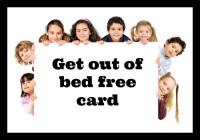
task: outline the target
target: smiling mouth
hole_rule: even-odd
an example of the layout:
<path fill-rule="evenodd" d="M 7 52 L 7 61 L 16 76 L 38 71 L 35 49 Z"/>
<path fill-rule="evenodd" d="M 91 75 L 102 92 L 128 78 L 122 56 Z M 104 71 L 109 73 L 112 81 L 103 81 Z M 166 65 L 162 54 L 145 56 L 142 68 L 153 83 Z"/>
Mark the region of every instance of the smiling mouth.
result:
<path fill-rule="evenodd" d="M 83 36 L 80 36 L 81 39 L 85 39 L 87 37 Z"/>
<path fill-rule="evenodd" d="M 30 55 L 24 60 L 27 61 L 29 59 Z"/>
<path fill-rule="evenodd" d="M 51 43 L 57 43 L 58 42 L 57 39 L 53 39 L 55 40 L 51 40 Z"/>

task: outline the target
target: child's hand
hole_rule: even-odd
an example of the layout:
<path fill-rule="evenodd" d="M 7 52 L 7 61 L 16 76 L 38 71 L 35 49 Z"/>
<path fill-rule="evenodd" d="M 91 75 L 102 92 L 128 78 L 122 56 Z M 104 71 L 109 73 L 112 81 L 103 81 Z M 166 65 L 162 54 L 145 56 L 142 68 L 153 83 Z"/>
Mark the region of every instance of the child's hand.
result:
<path fill-rule="evenodd" d="M 157 96 L 159 100 L 163 100 L 164 96 L 158 91 Z"/>
<path fill-rule="evenodd" d="M 146 39 L 140 39 L 140 41 L 138 41 L 144 45 L 146 45 L 149 41 Z"/>
<path fill-rule="evenodd" d="M 104 44 L 104 40 L 102 40 L 98 41 L 99 44 L 103 45 Z"/>
<path fill-rule="evenodd" d="M 87 40 L 82 42 L 84 43 L 82 44 L 86 45 L 90 43 L 90 42 L 91 41 Z"/>
<path fill-rule="evenodd" d="M 79 40 L 75 40 L 71 42 L 78 46 L 80 43 L 80 41 Z"/>
<path fill-rule="evenodd" d="M 157 65 L 158 63 L 158 68 L 160 68 L 161 64 L 161 62 L 159 56 L 156 60 Z"/>
<path fill-rule="evenodd" d="M 35 61 L 36 57 L 35 53 L 32 54 L 32 59 L 31 63 L 34 64 L 34 59 Z"/>
<path fill-rule="evenodd" d="M 33 64 L 35 59 L 36 59 L 35 52 L 35 48 L 36 48 L 34 44 L 33 44 L 31 49 L 32 51 L 32 59 L 31 63 Z"/>
<path fill-rule="evenodd" d="M 49 45 L 49 41 L 48 40 L 44 40 L 43 42 L 42 40 L 43 45 L 48 46 Z"/>
<path fill-rule="evenodd" d="M 30 97 L 31 101 L 34 102 L 37 98 L 36 94 L 31 94 Z"/>
<path fill-rule="evenodd" d="M 64 40 L 60 40 L 59 42 L 58 40 L 58 45 L 61 46 L 67 42 Z"/>
<path fill-rule="evenodd" d="M 128 43 L 126 44 L 130 44 L 134 41 L 129 40 L 125 41 Z"/>

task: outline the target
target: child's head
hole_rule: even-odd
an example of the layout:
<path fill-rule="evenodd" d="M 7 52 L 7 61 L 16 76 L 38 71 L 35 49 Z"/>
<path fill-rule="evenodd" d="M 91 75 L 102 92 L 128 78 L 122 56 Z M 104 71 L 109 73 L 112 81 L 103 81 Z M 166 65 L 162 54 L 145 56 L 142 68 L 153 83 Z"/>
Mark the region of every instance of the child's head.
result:
<path fill-rule="evenodd" d="M 161 77 L 160 78 L 158 82 L 158 91 L 160 91 L 161 95 L 165 96 L 166 98 L 166 107 L 170 110 L 172 108 L 173 96 L 173 91 L 176 86 L 176 113 L 175 117 L 177 122 L 179 121 L 178 114 L 178 88 L 179 88 L 178 84 L 177 84 L 175 79 L 172 77 L 170 72 L 169 72 L 167 73 Z"/>
<path fill-rule="evenodd" d="M 52 20 L 47 24 L 46 29 L 46 36 L 47 36 L 49 41 L 53 43 L 53 42 L 57 42 L 63 39 L 64 34 L 65 36 L 64 30 L 64 26 L 60 20 L 56 19 L 55 19 L 53 20 Z"/>
<path fill-rule="evenodd" d="M 89 41 L 94 42 L 99 41 L 101 39 L 93 25 L 88 19 L 81 19 L 77 21 L 72 25 L 71 33 L 72 41 L 77 40 L 81 41 L 81 42 L 85 41 Z"/>
<path fill-rule="evenodd" d="M 35 46 L 34 48 L 34 43 L 30 41 L 22 41 L 18 43 L 15 49 L 15 56 L 17 60 L 18 63 L 26 65 L 28 64 L 32 64 L 32 63 L 34 59 L 34 50 Z"/>
<path fill-rule="evenodd" d="M 34 74 L 30 73 L 27 73 L 23 74 L 20 80 L 21 87 L 22 91 L 21 93 L 21 97 L 25 97 L 27 94 L 30 95 L 34 93 L 34 89 L 35 83 L 34 78 Z"/>
<path fill-rule="evenodd" d="M 168 72 L 168 73 L 164 75 L 159 79 L 158 86 L 158 90 L 161 91 L 162 95 L 165 95 L 171 92 L 172 92 L 176 85 L 176 81 L 175 80 L 171 75 L 172 74 Z"/>
<path fill-rule="evenodd" d="M 111 18 L 108 20 L 107 26 L 107 30 L 111 37 L 114 43 L 115 41 L 118 42 L 123 35 L 125 30 L 125 25 L 124 21 L 121 17 L 115 16 Z"/>
<path fill-rule="evenodd" d="M 167 40 L 164 46 L 164 48 L 165 56 L 170 57 L 172 57 L 177 56 L 182 54 L 182 52 L 184 52 L 185 47 L 186 49 L 186 44 L 183 40 L 182 41 L 180 37 L 172 37 L 168 39 Z"/>
<path fill-rule="evenodd" d="M 147 40 L 151 42 L 157 42 L 156 32 L 154 27 L 151 24 L 151 23 L 145 20 L 141 20 L 143 21 L 139 21 L 136 26 L 135 26 L 131 28 L 131 34 L 132 40 L 137 42 L 142 39 Z"/>

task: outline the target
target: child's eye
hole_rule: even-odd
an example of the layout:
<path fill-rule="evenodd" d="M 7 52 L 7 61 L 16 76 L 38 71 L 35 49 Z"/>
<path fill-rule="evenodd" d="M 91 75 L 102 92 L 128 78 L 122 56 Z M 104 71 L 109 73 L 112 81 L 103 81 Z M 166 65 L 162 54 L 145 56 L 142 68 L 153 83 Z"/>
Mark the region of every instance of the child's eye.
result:
<path fill-rule="evenodd" d="M 89 29 L 85 29 L 82 31 L 87 31 Z"/>
<path fill-rule="evenodd" d="M 169 90 L 171 89 L 167 88 L 168 91 L 171 91 Z"/>

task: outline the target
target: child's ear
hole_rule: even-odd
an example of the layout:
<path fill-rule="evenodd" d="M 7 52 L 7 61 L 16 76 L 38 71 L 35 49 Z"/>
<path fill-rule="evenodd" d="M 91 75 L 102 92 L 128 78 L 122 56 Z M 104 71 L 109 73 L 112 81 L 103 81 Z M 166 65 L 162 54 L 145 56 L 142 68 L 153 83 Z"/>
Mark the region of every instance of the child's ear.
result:
<path fill-rule="evenodd" d="M 36 83 L 34 79 L 33 78 L 32 81 L 35 87 Z"/>
<path fill-rule="evenodd" d="M 135 27 L 134 29 L 134 34 L 138 36 L 138 33 Z"/>

